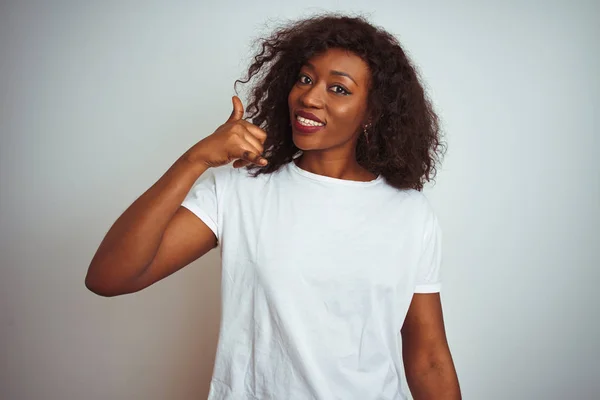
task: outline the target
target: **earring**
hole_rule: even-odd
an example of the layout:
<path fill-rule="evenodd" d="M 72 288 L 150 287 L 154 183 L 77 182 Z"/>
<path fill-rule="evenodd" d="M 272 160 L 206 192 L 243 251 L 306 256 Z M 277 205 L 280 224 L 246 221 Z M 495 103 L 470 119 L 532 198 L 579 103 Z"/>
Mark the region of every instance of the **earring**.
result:
<path fill-rule="evenodd" d="M 369 135 L 367 130 L 370 125 L 366 125 L 364 126 L 363 127 L 363 131 L 366 141 L 367 144 L 369 144 Z"/>

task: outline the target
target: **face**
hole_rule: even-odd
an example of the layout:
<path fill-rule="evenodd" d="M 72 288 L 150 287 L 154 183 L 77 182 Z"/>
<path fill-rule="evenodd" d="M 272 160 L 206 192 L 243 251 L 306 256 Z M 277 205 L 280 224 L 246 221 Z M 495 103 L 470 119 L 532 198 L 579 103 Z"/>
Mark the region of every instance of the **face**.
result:
<path fill-rule="evenodd" d="M 359 56 L 342 49 L 331 49 L 312 58 L 302 67 L 297 80 L 288 97 L 288 102 L 292 124 L 293 141 L 298 148 L 304 151 L 339 149 L 353 152 L 366 120 L 370 73 L 368 66 Z"/>

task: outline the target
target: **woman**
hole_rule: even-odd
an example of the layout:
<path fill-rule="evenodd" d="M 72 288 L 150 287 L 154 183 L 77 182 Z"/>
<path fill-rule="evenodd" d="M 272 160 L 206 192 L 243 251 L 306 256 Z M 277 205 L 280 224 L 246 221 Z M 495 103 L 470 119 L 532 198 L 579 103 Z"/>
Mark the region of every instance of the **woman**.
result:
<path fill-rule="evenodd" d="M 409 387 L 415 399 L 459 399 L 461 394 L 445 334 L 439 294 L 440 230 L 434 213 L 420 190 L 433 175 L 442 149 L 436 117 L 411 64 L 395 39 L 362 19 L 328 15 L 305 20 L 280 29 L 263 42 L 243 84 L 256 79 L 249 106 L 249 122 L 243 119 L 244 111 L 240 98 L 234 97 L 231 117 L 213 133 L 188 150 L 160 179 L 122 214 L 107 234 L 92 261 L 85 281 L 89 290 L 106 297 L 138 291 L 179 270 L 220 244 L 223 264 L 221 330 L 210 394 L 210 399 L 405 399 L 399 375 L 404 364 Z M 206 170 L 233 162 L 233 167 L 219 168 L 204 177 Z"/>

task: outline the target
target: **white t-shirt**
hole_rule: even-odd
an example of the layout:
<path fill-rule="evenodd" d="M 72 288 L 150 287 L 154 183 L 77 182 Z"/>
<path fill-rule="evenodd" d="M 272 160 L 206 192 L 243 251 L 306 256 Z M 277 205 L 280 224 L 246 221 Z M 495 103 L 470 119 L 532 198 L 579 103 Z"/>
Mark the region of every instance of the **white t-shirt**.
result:
<path fill-rule="evenodd" d="M 414 190 L 399 190 L 391 186 L 381 177 L 369 182 L 347 181 L 319 175 L 300 169 L 293 161 L 274 173 L 253 177 L 244 169 L 222 168 L 206 173 L 192 189 L 182 204 L 200 218 L 215 234 L 220 244 L 222 259 L 222 318 L 217 352 L 209 399 L 301 399 L 342 399 L 346 400 L 405 399 L 401 376 L 402 367 L 400 331 L 414 293 L 430 293 L 440 291 L 441 232 L 435 215 L 423 194 Z"/>

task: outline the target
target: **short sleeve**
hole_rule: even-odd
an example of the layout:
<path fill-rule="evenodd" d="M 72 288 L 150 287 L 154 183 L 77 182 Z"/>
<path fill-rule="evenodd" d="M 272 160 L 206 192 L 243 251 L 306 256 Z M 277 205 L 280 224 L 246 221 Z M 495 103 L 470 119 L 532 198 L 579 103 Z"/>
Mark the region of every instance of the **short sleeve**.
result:
<path fill-rule="evenodd" d="M 432 213 L 429 217 L 425 228 L 422 252 L 419 263 L 414 293 L 436 293 L 441 291 L 440 269 L 442 258 L 442 232 L 437 217 Z"/>
<path fill-rule="evenodd" d="M 226 184 L 227 171 L 211 169 L 201 176 L 191 189 L 182 203 L 182 206 L 188 209 L 204 222 L 211 230 L 215 235 L 218 241 L 221 242 L 219 225 L 220 217 L 220 198 Z"/>

